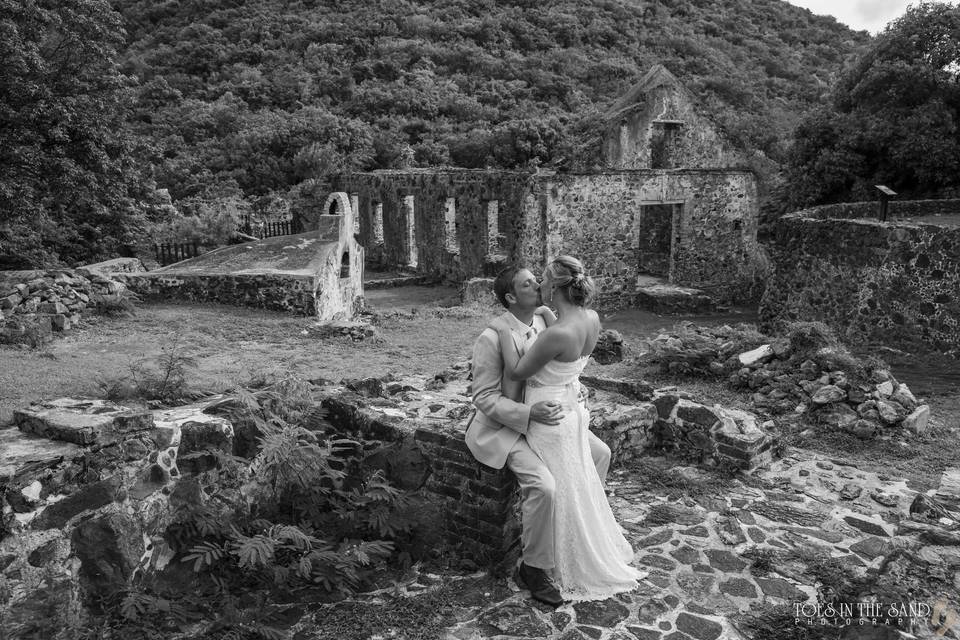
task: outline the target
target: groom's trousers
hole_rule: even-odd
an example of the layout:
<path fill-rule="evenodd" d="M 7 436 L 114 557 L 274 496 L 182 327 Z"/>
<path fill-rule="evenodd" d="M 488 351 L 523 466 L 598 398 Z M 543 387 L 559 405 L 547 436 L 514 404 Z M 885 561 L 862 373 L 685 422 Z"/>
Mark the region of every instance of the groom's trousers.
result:
<path fill-rule="evenodd" d="M 554 568 L 554 501 L 556 486 L 553 476 L 539 456 L 531 448 L 522 435 L 507 455 L 506 465 L 516 476 L 521 494 L 521 513 L 522 521 L 521 538 L 523 562 L 529 566 L 547 570 Z M 602 483 L 605 482 L 611 459 L 610 448 L 592 433 L 588 433 L 588 439 L 592 458 Z"/>

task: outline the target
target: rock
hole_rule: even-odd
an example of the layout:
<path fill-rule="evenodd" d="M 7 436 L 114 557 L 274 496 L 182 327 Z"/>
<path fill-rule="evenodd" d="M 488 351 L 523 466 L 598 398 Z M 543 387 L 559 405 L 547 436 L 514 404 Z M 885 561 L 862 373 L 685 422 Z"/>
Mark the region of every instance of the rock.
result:
<path fill-rule="evenodd" d="M 372 377 L 361 379 L 345 379 L 343 382 L 344 386 L 364 397 L 373 398 L 382 397 L 384 392 L 382 379 Z"/>
<path fill-rule="evenodd" d="M 884 492 L 879 490 L 875 490 L 869 495 L 873 500 L 886 507 L 897 507 L 899 503 L 899 497 L 895 494 Z"/>
<path fill-rule="evenodd" d="M 720 419 L 714 411 L 700 404 L 686 400 L 680 399 L 676 412 L 676 417 L 688 423 L 708 428 L 713 427 Z"/>
<path fill-rule="evenodd" d="M 715 582 L 715 578 L 710 575 L 704 575 L 701 573 L 695 573 L 682 571 L 675 574 L 675 580 L 685 596 L 685 601 L 702 601 L 710 592 Z"/>
<path fill-rule="evenodd" d="M 681 612 L 678 616 L 676 622 L 677 629 L 687 634 L 696 640 L 715 640 L 721 636 L 723 628 L 720 623 L 701 617 L 692 615 L 686 612 Z"/>
<path fill-rule="evenodd" d="M 821 406 L 815 413 L 816 418 L 819 423 L 828 427 L 835 428 L 844 429 L 853 425 L 857 421 L 859 416 L 854 410 L 844 403 L 838 403 Z"/>
<path fill-rule="evenodd" d="M 868 439 L 874 437 L 880 430 L 880 426 L 875 422 L 870 420 L 860 419 L 845 428 L 846 431 L 862 439 Z"/>
<path fill-rule="evenodd" d="M 692 565 L 700 561 L 700 552 L 689 546 L 685 545 L 668 553 L 679 562 L 686 565 Z"/>
<path fill-rule="evenodd" d="M 887 540 L 876 536 L 872 536 L 859 541 L 849 547 L 853 551 L 870 560 L 888 554 L 892 548 L 891 543 Z"/>
<path fill-rule="evenodd" d="M 876 402 L 877 410 L 881 420 L 884 424 L 891 425 L 902 421 L 905 416 L 905 412 L 903 407 L 891 401 L 881 399 Z"/>
<path fill-rule="evenodd" d="M 630 614 L 629 610 L 613 597 L 602 601 L 592 601 L 576 603 L 573 606 L 578 624 L 583 624 L 608 628 L 612 628 L 627 618 Z"/>
<path fill-rule="evenodd" d="M 634 548 L 641 549 L 659 545 L 669 541 L 673 538 L 673 531 L 669 528 L 665 528 L 636 542 Z"/>
<path fill-rule="evenodd" d="M 719 588 L 720 592 L 729 595 L 740 597 L 754 598 L 758 595 L 756 588 L 750 580 L 743 578 L 733 578 L 719 584 Z"/>
<path fill-rule="evenodd" d="M 738 359 L 741 364 L 745 366 L 749 366 L 768 360 L 774 356 L 774 352 L 771 345 L 767 344 L 750 351 L 739 354 Z"/>
<path fill-rule="evenodd" d="M 860 496 L 862 492 L 862 487 L 854 483 L 846 483 L 840 491 L 840 497 L 845 500 L 853 500 Z"/>
<path fill-rule="evenodd" d="M 706 518 L 706 512 L 700 509 L 670 503 L 666 504 L 655 505 L 650 509 L 644 522 L 645 526 L 657 526 L 670 523 L 690 526 L 703 523 Z"/>
<path fill-rule="evenodd" d="M 743 532 L 737 519 L 729 516 L 718 516 L 716 520 L 717 532 L 721 540 L 726 544 L 735 546 L 746 541 L 746 537 Z"/>
<path fill-rule="evenodd" d="M 888 525 L 885 523 L 859 516 L 853 515 L 846 515 L 843 518 L 849 525 L 866 533 L 873 535 L 885 537 L 891 537 L 892 533 L 888 531 Z"/>
<path fill-rule="evenodd" d="M 211 416 L 205 421 L 191 420 L 181 424 L 181 437 L 177 459 L 178 468 L 185 473 L 198 473 L 217 467 L 217 460 L 215 454 L 211 451 L 219 451 L 228 454 L 232 453 L 234 433 L 231 425 L 223 419 Z"/>
<path fill-rule="evenodd" d="M 551 632 L 550 627 L 528 606 L 516 603 L 506 603 L 483 613 L 479 616 L 478 621 L 495 629 L 499 634 L 526 637 L 547 637 Z"/>
<path fill-rule="evenodd" d="M 113 443 L 129 434 L 151 430 L 154 425 L 153 415 L 148 411 L 132 410 L 107 401 L 91 399 L 62 398 L 54 400 L 31 404 L 28 408 L 14 411 L 14 420 L 21 431 L 81 445 Z"/>
<path fill-rule="evenodd" d="M 823 405 L 840 402 L 846 399 L 847 395 L 845 391 L 836 385 L 824 385 L 817 390 L 812 396 L 811 401 L 816 405 Z"/>
<path fill-rule="evenodd" d="M 677 567 L 676 563 L 665 557 L 654 554 L 647 554 L 637 559 L 637 562 L 666 571 L 672 571 Z"/>
<path fill-rule="evenodd" d="M 617 331 L 608 329 L 600 332 L 595 348 L 591 355 L 598 364 L 603 365 L 612 364 L 623 360 L 623 336 Z"/>
<path fill-rule="evenodd" d="M 81 562 L 79 574 L 83 594 L 88 605 L 98 605 L 102 598 L 124 590 L 128 587 L 128 580 L 144 552 L 143 534 L 132 517 L 121 514 L 112 513 L 85 521 L 74 530 L 71 537 L 72 552 Z"/>
<path fill-rule="evenodd" d="M 757 583 L 764 595 L 780 598 L 789 602 L 796 602 L 805 600 L 808 596 L 793 585 L 785 580 L 778 578 L 769 578 L 755 577 Z"/>
<path fill-rule="evenodd" d="M 661 640 L 662 635 L 660 631 L 652 629 L 648 629 L 634 626 L 627 626 L 626 629 L 638 640 Z"/>
<path fill-rule="evenodd" d="M 882 382 L 875 387 L 880 397 L 887 398 L 891 396 L 894 392 L 894 385 L 892 381 L 888 380 Z"/>
<path fill-rule="evenodd" d="M 703 552 L 707 555 L 710 565 L 716 569 L 727 572 L 736 572 L 740 571 L 746 567 L 747 563 L 729 551 L 712 549 L 708 549 Z"/>
<path fill-rule="evenodd" d="M 902 425 L 904 428 L 918 435 L 926 433 L 929 425 L 930 407 L 924 404 L 916 407 L 909 415 L 904 418 Z"/>
<path fill-rule="evenodd" d="M 914 410 L 919 403 L 906 384 L 900 383 L 895 392 L 891 395 L 890 399 L 904 407 L 908 411 Z"/>
<path fill-rule="evenodd" d="M 35 530 L 60 529 L 73 517 L 86 511 L 94 510 L 111 503 L 117 499 L 121 485 L 121 480 L 118 475 L 104 480 L 83 486 L 74 493 L 67 497 L 46 507 L 31 523 L 31 528 Z"/>

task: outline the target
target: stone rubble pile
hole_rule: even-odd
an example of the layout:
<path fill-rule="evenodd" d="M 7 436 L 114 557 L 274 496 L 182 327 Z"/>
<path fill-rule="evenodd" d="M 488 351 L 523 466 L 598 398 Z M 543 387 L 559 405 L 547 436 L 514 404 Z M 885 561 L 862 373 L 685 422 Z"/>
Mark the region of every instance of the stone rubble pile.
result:
<path fill-rule="evenodd" d="M 36 342 L 46 342 L 52 338 L 52 333 L 68 331 L 79 322 L 84 312 L 111 298 L 120 301 L 127 287 L 94 269 L 80 268 L 73 270 L 61 270 L 18 272 L 23 278 L 18 278 L 13 275 L 0 279 L 0 342 L 14 343 L 27 341 L 32 338 Z"/>
<path fill-rule="evenodd" d="M 839 365 L 849 365 L 849 356 L 833 348 L 823 347 L 806 357 L 793 353 L 788 343 L 779 341 L 739 355 L 736 362 L 741 366 L 728 378 L 734 388 L 753 390 L 752 400 L 755 407 L 773 414 L 797 413 L 803 415 L 816 424 L 846 431 L 864 439 L 880 434 L 901 433 L 905 430 L 918 434 L 926 431 L 930 414 L 930 407 L 919 402 L 906 384 L 900 383 L 884 368 L 865 369 L 862 373 L 851 373 L 848 366 L 840 370 Z"/>

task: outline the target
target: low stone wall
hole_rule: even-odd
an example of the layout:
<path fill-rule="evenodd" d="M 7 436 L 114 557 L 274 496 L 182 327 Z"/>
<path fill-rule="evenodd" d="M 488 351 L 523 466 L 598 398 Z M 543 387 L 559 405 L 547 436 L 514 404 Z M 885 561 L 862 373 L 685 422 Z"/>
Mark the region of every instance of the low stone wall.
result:
<path fill-rule="evenodd" d="M 785 216 L 776 225 L 771 258 L 775 266 L 760 304 L 760 321 L 766 329 L 787 321 L 820 320 L 831 326 L 846 343 L 876 343 L 910 349 L 925 347 L 960 355 L 960 262 L 956 249 L 960 244 L 960 228 L 902 221 L 888 222 L 866 219 L 839 219 L 826 216 L 842 213 L 849 214 L 866 213 L 867 202 L 853 205 L 832 205 Z M 960 211 L 960 201 L 896 202 L 896 214 L 924 215 L 949 210 Z"/>
<path fill-rule="evenodd" d="M 146 300 L 182 300 L 202 302 L 214 302 L 291 312 L 302 315 L 316 315 L 314 294 L 315 280 L 312 276 L 285 274 L 204 274 L 144 273 L 140 274 L 115 274 L 116 278 L 121 280 L 132 290 Z"/>
<path fill-rule="evenodd" d="M 103 597 L 126 589 L 135 572 L 155 569 L 168 549 L 162 536 L 171 520 L 172 506 L 186 498 L 178 489 L 181 470 L 190 471 L 187 454 L 217 445 L 204 436 L 214 432 L 229 451 L 233 435 L 231 424 L 221 418 L 202 414 L 202 405 L 155 412 L 128 409 L 102 400 L 61 399 L 32 405 L 13 414 L 18 428 L 0 429 L 0 626 L 4 638 L 53 638 L 83 627 L 91 611 L 99 607 Z"/>
<path fill-rule="evenodd" d="M 888 218 L 897 217 L 917 217 L 927 215 L 950 214 L 960 213 L 960 199 L 943 199 L 939 200 L 923 200 L 903 201 L 891 200 L 888 204 Z M 845 219 L 876 218 L 880 215 L 879 202 L 855 202 L 823 205 L 803 210 L 794 214 L 817 219 L 826 219 L 830 218 Z"/>
<path fill-rule="evenodd" d="M 420 489 L 434 507 L 435 526 L 445 540 L 480 565 L 501 573 L 512 567 L 519 554 L 519 522 L 517 486 L 509 470 L 491 468 L 477 462 L 464 444 L 465 431 L 473 412 L 467 380 L 468 365 L 463 362 L 429 380 L 407 378 L 396 380 L 374 378 L 326 387 L 324 403 L 331 422 L 342 430 L 389 443 L 393 452 L 384 465 L 391 480 L 408 489 Z M 591 415 L 590 429 L 611 448 L 613 467 L 643 456 L 650 447 L 694 459 L 748 470 L 770 461 L 775 440 L 749 413 L 701 405 L 673 388 L 655 390 L 644 382 L 585 376 L 582 380 L 587 391 Z"/>
<path fill-rule="evenodd" d="M 64 332 L 80 321 L 84 312 L 109 299 L 120 300 L 125 288 L 123 284 L 92 268 L 80 268 L 73 270 L 26 271 L 0 272 L 0 342 L 16 343 L 25 342 L 37 344 L 51 340 L 53 332 Z"/>

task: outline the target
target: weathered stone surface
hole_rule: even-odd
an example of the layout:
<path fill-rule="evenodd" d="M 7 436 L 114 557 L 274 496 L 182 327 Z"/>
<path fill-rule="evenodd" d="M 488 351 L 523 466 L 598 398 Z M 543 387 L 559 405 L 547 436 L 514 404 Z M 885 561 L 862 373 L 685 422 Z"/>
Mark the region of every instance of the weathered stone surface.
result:
<path fill-rule="evenodd" d="M 669 559 L 659 555 L 650 554 L 639 557 L 638 562 L 643 564 L 661 569 L 666 571 L 670 571 L 676 568 L 676 563 Z"/>
<path fill-rule="evenodd" d="M 672 609 L 662 599 L 656 598 L 652 598 L 641 604 L 637 611 L 637 617 L 640 623 L 645 624 L 653 624 L 662 615 Z"/>
<path fill-rule="evenodd" d="M 842 488 L 840 492 L 840 497 L 845 500 L 854 500 L 862 494 L 862 488 L 859 484 L 852 483 L 846 483 Z"/>
<path fill-rule="evenodd" d="M 481 614 L 478 620 L 481 624 L 489 626 L 498 633 L 514 636 L 529 637 L 546 637 L 550 632 L 550 627 L 536 615 L 534 611 L 527 606 L 514 603 L 506 603 Z"/>
<path fill-rule="evenodd" d="M 670 551 L 669 554 L 679 562 L 688 565 L 692 565 L 699 562 L 701 556 L 698 550 L 686 545 L 677 549 Z"/>
<path fill-rule="evenodd" d="M 757 596 L 756 588 L 750 580 L 743 578 L 733 578 L 719 583 L 719 588 L 720 592 L 730 595 L 741 597 L 753 598 Z"/>
<path fill-rule="evenodd" d="M 62 398 L 30 405 L 27 409 L 14 410 L 14 420 L 21 431 L 52 439 L 83 445 L 113 443 L 127 434 L 148 431 L 154 427 L 153 415 L 148 411 L 132 410 L 107 401 L 92 399 Z"/>
<path fill-rule="evenodd" d="M 660 545 L 671 540 L 673 537 L 673 531 L 668 528 L 665 528 L 637 541 L 634 546 L 636 549 L 640 549 Z"/>
<path fill-rule="evenodd" d="M 870 519 L 864 516 L 849 515 L 842 517 L 848 524 L 866 533 L 877 536 L 888 537 L 892 535 L 888 530 L 889 526 L 882 522 Z"/>
<path fill-rule="evenodd" d="M 720 419 L 718 415 L 712 410 L 700 404 L 686 400 L 680 398 L 676 411 L 676 417 L 679 419 L 689 423 L 708 428 L 713 427 Z"/>
<path fill-rule="evenodd" d="M 927 432 L 929 423 L 930 413 L 930 409 L 928 405 L 919 405 L 909 415 L 904 418 L 902 427 L 916 434 L 923 434 Z"/>
<path fill-rule="evenodd" d="M 633 626 L 627 626 L 626 629 L 638 640 L 660 640 L 662 635 L 660 631 L 654 629 L 650 629 Z"/>
<path fill-rule="evenodd" d="M 875 536 L 871 536 L 855 543 L 850 546 L 850 550 L 855 552 L 871 560 L 878 557 L 885 555 L 891 550 L 891 546 L 890 542 L 880 537 Z"/>
<path fill-rule="evenodd" d="M 627 618 L 630 614 L 628 609 L 614 598 L 609 598 L 602 601 L 594 601 L 575 603 L 573 608 L 576 613 L 577 623 L 582 624 L 611 628 Z"/>
<path fill-rule="evenodd" d="M 846 391 L 834 385 L 824 385 L 815 392 L 811 398 L 812 402 L 817 405 L 822 405 L 840 402 L 846 399 L 847 395 Z"/>
<path fill-rule="evenodd" d="M 697 640 L 715 640 L 720 637 L 722 630 L 722 625 L 714 621 L 699 616 L 695 616 L 685 612 L 681 612 L 678 616 L 676 621 L 677 629 L 689 635 Z"/>
<path fill-rule="evenodd" d="M 189 420 L 180 424 L 180 442 L 177 459 L 177 465 L 181 472 L 188 473 L 197 473 L 214 468 L 217 463 L 216 458 L 212 451 L 219 451 L 229 455 L 233 450 L 233 439 L 234 435 L 232 425 L 226 420 L 213 416 L 202 416 L 201 420 Z"/>
<path fill-rule="evenodd" d="M 787 504 L 772 502 L 759 502 L 752 506 L 753 511 L 758 514 L 775 521 L 811 527 L 818 527 L 822 525 L 824 516 L 814 511 L 797 508 Z"/>
<path fill-rule="evenodd" d="M 705 526 L 695 526 L 681 531 L 684 535 L 696 537 L 701 538 L 708 538 L 710 534 Z"/>
<path fill-rule="evenodd" d="M 737 545 L 746 541 L 746 537 L 737 519 L 731 516 L 718 516 L 716 520 L 716 526 L 717 532 L 720 538 L 725 544 L 732 545 Z"/>
<path fill-rule="evenodd" d="M 600 332 L 596 345 L 591 355 L 596 362 L 601 365 L 612 364 L 623 360 L 623 337 L 618 331 L 606 329 Z"/>
<path fill-rule="evenodd" d="M 678 585 L 687 597 L 689 601 L 702 601 L 710 592 L 715 582 L 715 578 L 711 575 L 705 575 L 700 573 L 680 572 L 674 575 Z"/>
<path fill-rule="evenodd" d="M 780 578 L 770 578 L 756 577 L 755 580 L 762 592 L 766 595 L 783 599 L 792 602 L 796 602 L 806 599 L 805 594 L 790 583 Z"/>
<path fill-rule="evenodd" d="M 115 476 L 95 483 L 85 485 L 69 496 L 46 507 L 31 523 L 31 528 L 38 530 L 61 528 L 73 517 L 86 511 L 96 509 L 111 503 L 117 498 L 121 483 L 120 477 Z"/>
<path fill-rule="evenodd" d="M 53 441 L 37 436 L 25 434 L 17 429 L 0 429 L 0 483 L 8 483 L 29 473 L 52 467 L 66 460 L 70 460 L 82 454 L 83 449 L 74 443 Z"/>
<path fill-rule="evenodd" d="M 728 550 L 708 549 L 705 552 L 711 566 L 719 570 L 726 572 L 738 572 L 743 570 L 748 564 Z"/>
<path fill-rule="evenodd" d="M 738 357 L 739 362 L 744 366 L 750 366 L 767 360 L 774 356 L 774 352 L 771 345 L 763 345 L 750 351 L 739 354 Z"/>
<path fill-rule="evenodd" d="M 682 525 L 697 525 L 703 523 L 706 518 L 706 511 L 692 507 L 688 507 L 681 505 L 668 503 L 664 504 L 654 505 L 648 513 L 645 523 L 649 526 L 656 526 L 670 523 Z"/>
<path fill-rule="evenodd" d="M 88 604 L 96 605 L 102 597 L 124 590 L 127 586 L 127 581 L 144 552 L 143 535 L 133 518 L 120 514 L 108 514 L 84 522 L 75 529 L 71 537 L 72 552 L 81 560 L 80 572 L 81 586 Z"/>

